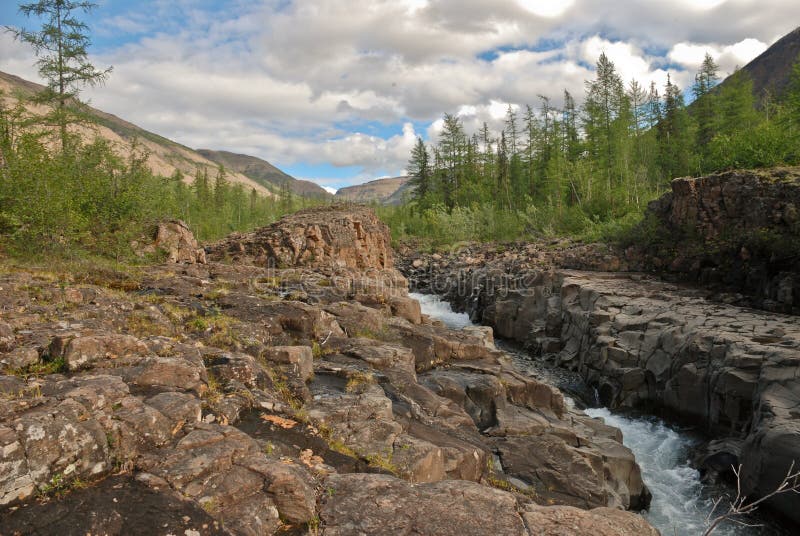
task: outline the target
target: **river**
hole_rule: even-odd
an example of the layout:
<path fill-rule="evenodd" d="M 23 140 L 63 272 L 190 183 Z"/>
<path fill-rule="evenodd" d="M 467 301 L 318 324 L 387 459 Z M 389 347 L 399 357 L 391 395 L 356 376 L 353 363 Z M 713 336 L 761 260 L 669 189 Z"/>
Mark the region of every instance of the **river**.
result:
<path fill-rule="evenodd" d="M 688 430 L 673 426 L 655 417 L 625 415 L 599 407 L 584 410 L 589 416 L 604 419 L 607 424 L 617 427 L 622 431 L 624 444 L 632 450 L 642 470 L 644 480 L 653 496 L 649 510 L 641 514 L 665 536 L 691 536 L 703 534 L 714 500 L 730 491 L 727 486 L 706 484 L 690 461 L 691 454 L 703 441 L 702 437 Z M 567 393 L 586 398 L 589 389 L 576 374 L 539 362 L 512 345 L 498 341 L 498 347 L 510 354 L 521 369 L 558 387 Z M 457 330 L 473 324 L 467 314 L 454 312 L 449 303 L 435 296 L 412 293 L 411 297 L 419 300 L 424 314 L 441 321 L 447 326 Z M 792 533 L 771 522 L 765 516 L 746 519 L 749 526 L 728 523 L 718 528 L 713 534 L 717 536 L 787 536 Z M 567 403 L 575 404 L 570 397 Z"/>

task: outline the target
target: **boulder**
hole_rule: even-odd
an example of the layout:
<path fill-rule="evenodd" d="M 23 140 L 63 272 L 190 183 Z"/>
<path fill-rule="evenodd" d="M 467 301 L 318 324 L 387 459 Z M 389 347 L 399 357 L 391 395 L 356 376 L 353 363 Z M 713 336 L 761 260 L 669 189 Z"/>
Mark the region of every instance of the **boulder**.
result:
<path fill-rule="evenodd" d="M 298 376 L 304 382 L 309 380 L 313 374 L 313 355 L 312 348 L 308 346 L 280 346 L 265 348 L 261 355 L 265 360 L 288 367 L 292 373 Z"/>
<path fill-rule="evenodd" d="M 206 258 L 205 251 L 199 247 L 197 241 L 189 228 L 183 221 L 177 220 L 158 223 L 152 247 L 156 250 L 163 250 L 167 252 L 168 256 L 168 262 L 172 263 L 191 264 L 197 263 L 202 264 L 206 264 Z"/>
<path fill-rule="evenodd" d="M 334 205 L 306 209 L 285 217 L 272 225 L 246 234 L 235 234 L 209 247 L 210 259 L 217 260 L 227 257 L 240 262 L 244 261 L 266 266 L 285 268 L 299 266 L 318 267 L 344 267 L 362 270 L 370 268 L 389 269 L 393 267 L 393 256 L 390 247 L 390 233 L 388 227 L 378 219 L 372 210 L 365 207 Z"/>

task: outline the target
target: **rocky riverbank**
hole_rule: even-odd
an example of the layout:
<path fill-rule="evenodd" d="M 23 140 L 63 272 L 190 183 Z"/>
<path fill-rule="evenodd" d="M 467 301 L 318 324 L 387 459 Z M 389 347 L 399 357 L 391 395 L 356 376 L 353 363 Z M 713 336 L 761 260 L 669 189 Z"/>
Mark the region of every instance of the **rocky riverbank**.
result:
<path fill-rule="evenodd" d="M 627 407 L 661 411 L 670 416 L 702 424 L 711 436 L 723 440 L 715 444 L 714 459 L 743 463 L 743 486 L 748 495 L 771 492 L 786 473 L 793 460 L 800 460 L 800 422 L 796 416 L 800 401 L 800 323 L 796 317 L 762 312 L 718 302 L 709 290 L 666 282 L 644 274 L 578 271 L 553 268 L 575 251 L 560 252 L 546 246 L 527 245 L 515 247 L 474 246 L 446 254 L 423 255 L 405 250 L 400 266 L 416 290 L 440 294 L 456 307 L 469 313 L 473 320 L 493 328 L 497 336 L 518 341 L 538 355 L 547 356 L 561 366 L 577 371 L 597 390 L 601 403 L 612 408 Z M 797 494 L 787 494 L 771 504 L 794 521 L 799 523 Z"/>
<path fill-rule="evenodd" d="M 254 233 L 233 236 L 200 252 L 180 224 L 174 241 L 167 227 L 159 233 L 160 244 L 169 244 L 172 263 L 126 273 L 54 274 L 41 270 L 4 269 L 0 274 L 0 534 L 440 534 L 658 534 L 640 516 L 623 510 L 646 507 L 649 497 L 632 453 L 622 445 L 619 431 L 566 406 L 559 390 L 518 372 L 485 329 L 451 330 L 420 314 L 419 304 L 408 297 L 406 280 L 395 268 L 387 230 L 368 209 L 334 208 L 300 213 Z"/>

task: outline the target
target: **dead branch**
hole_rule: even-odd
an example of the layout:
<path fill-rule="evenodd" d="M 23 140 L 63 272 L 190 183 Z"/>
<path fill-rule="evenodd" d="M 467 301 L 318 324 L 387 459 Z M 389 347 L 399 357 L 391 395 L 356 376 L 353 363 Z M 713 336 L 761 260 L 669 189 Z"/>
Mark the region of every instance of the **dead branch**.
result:
<path fill-rule="evenodd" d="M 736 476 L 737 488 L 737 494 L 734 500 L 730 502 L 727 511 L 717 516 L 712 518 L 722 501 L 721 497 L 714 502 L 713 507 L 706 520 L 707 529 L 702 536 L 708 536 L 723 523 L 728 521 L 747 526 L 751 526 L 739 518 L 752 513 L 764 502 L 778 495 L 789 492 L 800 493 L 800 470 L 795 471 L 795 463 L 793 460 L 786 475 L 772 492 L 756 500 L 748 501 L 748 497 L 742 494 L 741 483 L 741 465 L 737 468 L 732 468 Z"/>

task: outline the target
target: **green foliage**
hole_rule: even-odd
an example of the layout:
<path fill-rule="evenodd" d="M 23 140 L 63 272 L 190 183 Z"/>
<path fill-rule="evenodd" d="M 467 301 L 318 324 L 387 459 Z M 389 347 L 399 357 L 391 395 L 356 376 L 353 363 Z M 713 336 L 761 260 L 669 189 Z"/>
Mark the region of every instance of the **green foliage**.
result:
<path fill-rule="evenodd" d="M 692 89 L 696 99 L 690 112 L 684 101 L 683 91 L 668 78 L 662 99 L 654 83 L 647 91 L 633 80 L 626 89 L 612 62 L 603 53 L 598 60 L 595 80 L 587 81 L 584 107 L 577 111 L 573 97 L 565 91 L 563 109 L 555 109 L 548 98 L 542 96 L 539 110 L 527 105 L 519 122 L 515 108 L 509 109 L 504 130 L 494 135 L 486 125 L 470 138 L 457 116 L 445 114 L 440 139 L 428 149 L 419 139 L 410 158 L 411 183 L 419 186 L 408 206 L 379 208 L 380 215 L 391 227 L 395 240 L 420 239 L 433 248 L 468 241 L 509 241 L 568 235 L 585 240 L 627 241 L 648 229 L 637 224 L 647 203 L 669 189 L 669 181 L 677 177 L 734 168 L 754 168 L 800 163 L 800 62 L 796 65 L 787 99 L 757 109 L 750 79 L 743 70 L 732 75 L 722 87 L 716 87 L 718 67 L 707 55 Z"/>
<path fill-rule="evenodd" d="M 244 230 L 269 223 L 296 206 L 292 199 L 283 207 L 272 199 L 246 192 L 241 185 L 228 183 L 221 171 L 212 189 L 205 190 L 207 171 L 202 171 L 194 187 L 187 187 L 180 172 L 169 178 L 154 175 L 147 165 L 147 153 L 135 143 L 129 157 L 123 158 L 115 153 L 109 142 L 99 139 L 86 143 L 70 135 L 66 151 L 53 152 L 34 129 L 25 129 L 14 123 L 14 137 L 0 138 L 0 164 L 0 246 L 13 256 L 28 258 L 43 257 L 78 258 L 97 255 L 121 261 L 135 260 L 131 242 L 143 238 L 148 241 L 157 221 L 175 218 L 186 221 L 200 240 L 215 239 L 237 230 Z M 0 109 L 0 134 L 11 129 L 14 118 L 9 110 Z"/>

